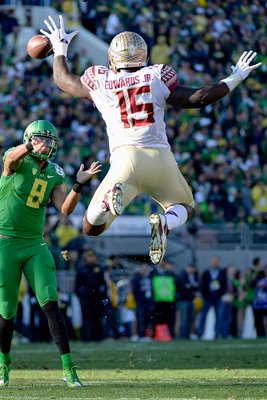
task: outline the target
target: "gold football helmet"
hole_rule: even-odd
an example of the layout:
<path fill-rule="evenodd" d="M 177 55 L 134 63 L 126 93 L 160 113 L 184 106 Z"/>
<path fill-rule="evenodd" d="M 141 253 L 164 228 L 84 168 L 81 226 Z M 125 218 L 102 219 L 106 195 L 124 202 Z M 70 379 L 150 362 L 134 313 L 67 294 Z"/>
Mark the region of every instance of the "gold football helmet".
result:
<path fill-rule="evenodd" d="M 121 33 L 120 33 L 113 38 L 110 44 L 108 52 L 108 56 L 110 68 L 115 71 L 122 68 L 130 68 L 146 66 L 147 64 L 147 47 L 146 43 L 142 37 L 138 34 L 130 31 L 126 31 Z"/>

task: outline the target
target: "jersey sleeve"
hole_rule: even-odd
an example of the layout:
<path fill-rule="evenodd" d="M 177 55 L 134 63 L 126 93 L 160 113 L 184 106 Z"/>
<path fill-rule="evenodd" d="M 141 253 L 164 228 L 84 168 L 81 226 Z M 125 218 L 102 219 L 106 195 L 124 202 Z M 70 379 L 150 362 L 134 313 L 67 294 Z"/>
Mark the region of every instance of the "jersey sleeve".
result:
<path fill-rule="evenodd" d="M 4 163 L 9 153 L 10 153 L 17 147 L 13 146 L 15 147 L 10 147 L 12 148 L 7 149 L 3 155 L 2 160 L 3 158 L 3 161 Z M 19 163 L 17 168 L 16 171 L 17 172 L 19 171 L 21 167 L 24 162 L 24 159 L 22 159 Z"/>
<path fill-rule="evenodd" d="M 95 91 L 97 88 L 97 79 L 98 75 L 99 75 L 103 76 L 108 70 L 106 67 L 102 66 L 92 66 L 88 68 L 81 77 L 81 83 L 90 91 L 88 92 Z"/>
<path fill-rule="evenodd" d="M 179 86 L 179 83 L 176 71 L 170 66 L 168 65 L 163 65 L 161 69 L 161 81 L 167 86 L 171 93 L 172 92 Z"/>
<path fill-rule="evenodd" d="M 91 91 L 96 89 L 96 83 L 95 70 L 95 66 L 92 66 L 87 69 L 82 76 L 81 79 L 82 84 L 87 87 L 88 90 Z"/>
<path fill-rule="evenodd" d="M 57 164 L 54 164 L 55 169 L 57 176 L 56 174 L 57 180 L 57 181 L 56 185 L 60 185 L 64 182 L 65 176 L 64 170 Z"/>
<path fill-rule="evenodd" d="M 5 161 L 7 156 L 14 148 L 14 147 L 7 149 L 4 154 L 3 157 L 3 161 Z"/>

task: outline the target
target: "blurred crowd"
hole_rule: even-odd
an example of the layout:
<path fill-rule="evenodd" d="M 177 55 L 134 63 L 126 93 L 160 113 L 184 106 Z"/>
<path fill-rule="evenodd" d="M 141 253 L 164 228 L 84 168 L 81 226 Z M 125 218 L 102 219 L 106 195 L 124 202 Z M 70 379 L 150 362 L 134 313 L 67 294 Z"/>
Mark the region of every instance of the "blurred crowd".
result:
<path fill-rule="evenodd" d="M 262 1 L 230 1 L 223 3 L 219 1 L 192 0 L 180 2 L 172 1 L 156 3 L 146 0 L 117 2 L 100 0 L 96 2 L 79 3 L 82 24 L 107 42 L 120 31 L 128 29 L 138 32 L 145 38 L 149 47 L 149 62 L 170 64 L 177 70 L 181 85 L 200 86 L 208 82 L 216 81 L 230 74 L 230 67 L 244 51 L 252 49 L 258 52 L 257 61 L 263 61 L 263 66 L 229 96 L 216 104 L 197 110 L 168 110 L 166 116 L 167 130 L 172 149 L 183 173 L 190 184 L 194 193 L 196 204 L 196 218 L 205 223 L 217 223 L 222 222 L 260 224 L 267 221 L 267 163 L 266 74 L 267 70 L 266 55 L 266 4 Z M 20 47 L 19 38 L 20 28 L 10 10 L 3 18 L 0 59 L 1 72 L 0 151 L 21 141 L 23 130 L 30 121 L 39 118 L 51 120 L 57 127 L 61 138 L 61 148 L 56 161 L 64 167 L 69 178 L 65 184 L 72 182 L 74 173 L 81 161 L 88 163 L 97 158 L 104 166 L 100 181 L 109 167 L 109 153 L 104 123 L 89 101 L 78 101 L 59 91 L 54 85 L 50 65 L 46 60 L 39 62 L 30 59 Z M 141 196 L 125 211 L 131 214 L 150 214 L 152 203 L 148 196 Z M 71 71 L 80 74 L 90 65 L 90 60 L 83 53 L 69 55 Z M 83 195 L 82 204 L 86 204 L 99 180 L 93 180 Z"/>
<path fill-rule="evenodd" d="M 251 266 L 242 272 L 233 263 L 224 267 L 218 255 L 212 255 L 209 265 L 200 272 L 197 266 L 191 263 L 177 272 L 173 263 L 168 258 L 155 267 L 145 262 L 138 263 L 134 274 L 127 276 L 121 259 L 115 255 L 103 260 L 90 248 L 82 253 L 69 293 L 59 290 L 60 305 L 66 319 L 70 338 L 86 342 L 110 339 L 127 339 L 133 341 L 149 342 L 153 340 L 159 341 L 242 338 L 262 338 L 267 336 L 267 267 L 258 256 L 254 258 Z M 45 318 L 32 292 L 22 287 L 21 301 L 16 322 L 17 339 L 27 341 L 50 341 L 51 339 Z M 28 318 L 24 315 L 28 306 Z M 27 297 L 23 299 L 27 292 Z"/>
<path fill-rule="evenodd" d="M 168 63 L 177 70 L 181 85 L 198 86 L 221 79 L 230 73 L 231 67 L 244 50 L 252 49 L 258 52 L 257 61 L 263 61 L 263 66 L 229 96 L 216 104 L 197 110 L 167 110 L 166 117 L 167 130 L 172 149 L 183 173 L 191 186 L 196 200 L 196 215 L 201 221 L 211 223 L 225 222 L 258 224 L 265 223 L 267 218 L 267 171 L 266 67 L 266 4 L 262 1 L 230 1 L 226 2 L 197 0 L 178 2 L 174 1 L 160 2 L 156 5 L 150 0 L 116 2 L 115 1 L 79 2 L 82 24 L 107 42 L 120 31 L 128 29 L 138 32 L 145 38 L 149 47 L 149 63 Z M 78 101 L 59 91 L 53 83 L 51 67 L 47 61 L 39 62 L 30 59 L 19 45 L 20 26 L 10 11 L 6 11 L 7 15 L 2 26 L 0 62 L 1 67 L 0 122 L 0 140 L 1 152 L 20 141 L 25 127 L 32 119 L 43 118 L 50 120 L 57 126 L 62 140 L 57 162 L 63 166 L 68 176 L 66 185 L 71 184 L 74 173 L 81 161 L 88 163 L 97 158 L 104 166 L 102 174 L 84 192 L 82 202 L 86 205 L 95 187 L 103 177 L 109 166 L 109 153 L 104 123 L 89 101 Z M 85 54 L 69 54 L 71 71 L 80 75 L 91 63 Z M 151 210 L 151 199 L 141 195 L 126 211 L 130 214 L 149 214 Z M 34 34 L 29 26 L 29 34 Z"/>
<path fill-rule="evenodd" d="M 82 25 L 108 43 L 114 35 L 124 30 L 132 30 L 142 35 L 148 44 L 149 52 L 149 63 L 164 63 L 172 65 L 177 71 L 181 85 L 196 87 L 222 79 L 230 74 L 232 65 L 245 50 L 257 50 L 257 60 L 263 63 L 262 67 L 253 74 L 229 96 L 217 103 L 199 110 L 181 110 L 167 109 L 166 122 L 168 137 L 177 162 L 193 191 L 196 203 L 196 220 L 200 223 L 222 223 L 259 225 L 267 222 L 267 99 L 266 76 L 267 71 L 266 16 L 266 2 L 259 0 L 230 0 L 226 2 L 202 0 L 166 1 L 138 0 L 83 2 L 79 0 L 77 4 Z M 81 201 L 74 214 L 68 219 L 61 219 L 52 207 L 48 207 L 48 215 L 45 233 L 59 268 L 65 268 L 66 264 L 60 255 L 60 248 L 78 249 L 79 265 L 84 264 L 84 250 L 81 223 L 83 213 L 95 189 L 109 168 L 109 152 L 104 122 L 91 103 L 72 98 L 57 89 L 53 81 L 51 65 L 47 60 L 39 61 L 30 59 L 21 45 L 21 28 L 11 8 L 0 11 L 0 156 L 8 148 L 21 142 L 24 129 L 32 121 L 40 118 L 50 120 L 58 129 L 61 140 L 56 161 L 63 167 L 66 173 L 66 190 L 70 189 L 75 179 L 75 172 L 82 162 L 88 165 L 97 158 L 103 165 L 103 170 L 83 191 Z M 175 297 L 171 309 L 162 311 L 160 304 L 155 313 L 155 298 L 157 291 L 157 280 L 169 266 L 165 263 L 151 272 L 149 266 L 140 266 L 140 270 L 149 270 L 149 281 L 153 290 L 148 289 L 146 294 L 153 293 L 148 309 L 153 311 L 153 317 L 143 331 L 140 315 L 145 311 L 139 307 L 139 298 L 133 282 L 115 282 L 113 289 L 120 293 L 119 308 L 124 310 L 118 319 L 110 298 L 104 305 L 106 316 L 97 327 L 102 330 L 106 318 L 106 333 L 101 332 L 99 338 L 124 335 L 140 337 L 146 336 L 185 337 L 202 335 L 211 299 L 205 297 L 205 275 L 197 276 L 196 266 L 188 266 L 182 277 L 165 280 L 170 295 Z M 217 319 L 215 335 L 219 337 L 240 336 L 246 303 L 246 277 L 239 277 L 239 273 L 233 265 L 222 272 L 225 293 L 221 293 L 220 302 L 226 307 L 215 307 Z M 156 207 L 146 195 L 137 198 L 124 212 L 132 215 L 149 215 Z M 92 63 L 85 53 L 69 53 L 69 66 L 73 73 L 81 74 Z M 107 286 L 107 267 L 103 267 L 102 260 L 99 269 L 103 275 L 99 286 L 102 308 L 103 302 L 111 288 Z M 197 283 L 188 299 L 182 286 L 188 270 L 194 271 L 194 280 L 190 272 L 190 282 Z M 223 311 L 229 318 L 228 305 L 231 309 L 231 328 L 222 329 L 219 317 Z M 30 37 L 36 32 L 27 20 L 22 32 Z M 51 2 L 57 10 L 65 12 L 67 2 Z M 257 320 L 258 316 L 251 296 L 248 303 L 253 309 L 253 317 Z M 254 276 L 251 292 L 255 296 L 258 286 Z M 82 293 L 77 290 L 76 294 L 79 298 L 81 311 L 83 315 Z M 266 287 L 266 278 L 261 275 L 259 287 Z M 69 308 L 68 299 L 63 298 L 62 303 L 65 310 Z M 193 315 L 193 329 L 192 320 L 184 322 L 184 315 Z M 39 3 L 24 0 L 21 4 L 30 5 Z M 161 319 L 161 315 L 169 315 L 169 323 Z M 262 329 L 256 326 L 258 335 L 262 337 Z M 38 318 L 32 316 L 33 326 Z M 99 315 L 99 308 L 91 312 Z M 128 295 L 128 289 L 137 296 Z M 230 280 L 231 293 L 227 293 Z M 86 332 L 90 330 L 88 320 Z M 40 6 L 48 2 L 40 1 Z M 32 298 L 32 304 L 38 308 Z"/>
<path fill-rule="evenodd" d="M 196 218 L 205 223 L 218 223 L 222 222 L 258 224 L 265 223 L 267 218 L 267 148 L 266 87 L 267 57 L 265 36 L 266 32 L 266 4 L 262 1 L 230 1 L 226 2 L 198 0 L 160 2 L 156 5 L 151 0 L 143 0 L 118 2 L 101 0 L 97 2 L 78 2 L 82 24 L 107 42 L 120 31 L 127 29 L 136 31 L 144 37 L 149 47 L 149 63 L 170 63 L 177 71 L 181 85 L 197 86 L 216 81 L 230 74 L 231 68 L 243 51 L 252 49 L 258 52 L 257 61 L 263 61 L 263 66 L 229 96 L 216 104 L 197 110 L 167 110 L 166 121 L 168 135 L 172 149 L 183 173 L 192 187 L 196 203 Z M 46 60 L 39 62 L 30 59 L 20 45 L 20 28 L 11 11 L 5 11 L 8 15 L 3 19 L 1 41 L 0 64 L 1 71 L 0 116 L 0 140 L 1 152 L 21 140 L 23 130 L 29 122 L 37 118 L 44 118 L 52 121 L 57 127 L 62 140 L 57 162 L 63 166 L 68 176 L 66 186 L 71 185 L 75 171 L 82 161 L 89 163 L 96 158 L 104 165 L 103 171 L 83 193 L 82 203 L 86 206 L 96 186 L 105 174 L 109 166 L 109 153 L 104 123 L 91 103 L 74 99 L 59 91 L 54 85 L 50 65 Z M 151 214 L 152 201 L 146 196 L 141 196 L 126 209 L 126 213 L 144 215 Z M 84 53 L 69 55 L 70 67 L 73 73 L 81 74 L 92 63 Z M 29 26 L 28 36 L 34 34 Z"/>

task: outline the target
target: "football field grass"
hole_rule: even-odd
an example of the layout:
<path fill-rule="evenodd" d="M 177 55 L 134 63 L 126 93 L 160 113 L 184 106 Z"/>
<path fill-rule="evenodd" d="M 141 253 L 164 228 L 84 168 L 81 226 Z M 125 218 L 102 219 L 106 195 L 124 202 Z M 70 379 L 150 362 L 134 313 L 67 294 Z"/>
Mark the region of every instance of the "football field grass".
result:
<path fill-rule="evenodd" d="M 10 375 L 10 386 L 0 389 L 0 399 L 25 399 L 34 400 L 38 399 L 73 400 L 87 399 L 108 400 L 137 400 L 141 399 L 182 400 L 214 399 L 219 400 L 267 400 L 267 340 L 252 340 L 181 341 L 174 341 L 170 343 L 153 342 L 149 343 L 133 343 L 126 341 L 117 341 L 97 343 L 86 343 L 76 342 L 72 343 L 72 348 L 79 375 L 85 385 L 81 388 L 68 388 L 62 381 L 61 364 L 54 344 L 14 344 L 12 349 L 13 365 Z"/>

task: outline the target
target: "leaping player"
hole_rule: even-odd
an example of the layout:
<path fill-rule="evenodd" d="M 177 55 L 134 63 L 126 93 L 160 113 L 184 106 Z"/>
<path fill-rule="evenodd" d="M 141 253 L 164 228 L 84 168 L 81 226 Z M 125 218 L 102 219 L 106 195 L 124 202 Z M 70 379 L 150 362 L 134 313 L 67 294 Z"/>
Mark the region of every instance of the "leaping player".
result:
<path fill-rule="evenodd" d="M 110 150 L 110 169 L 95 193 L 84 216 L 84 233 L 93 236 L 99 235 L 107 229 L 117 215 L 121 214 L 126 206 L 140 193 L 148 193 L 164 210 L 164 214 L 151 214 L 150 219 L 151 228 L 150 259 L 155 264 L 161 263 L 165 253 L 168 233 L 175 228 L 183 225 L 192 214 L 194 206 L 193 194 L 178 167 L 169 145 L 164 120 L 164 112 L 167 104 L 180 109 L 199 108 L 215 102 L 229 94 L 254 70 L 262 63 L 251 65 L 257 53 L 251 50 L 242 54 L 233 70 L 231 75 L 218 82 L 195 89 L 179 85 L 176 71 L 169 65 L 147 65 L 147 45 L 141 36 L 133 32 L 123 32 L 114 37 L 110 44 L 108 52 L 109 67 L 96 65 L 86 69 L 82 76 L 73 75 L 68 69 L 67 60 L 68 45 L 79 31 L 66 34 L 63 17 L 59 15 L 59 27 L 50 15 L 44 22 L 49 32 L 41 29 L 42 33 L 50 39 L 54 52 L 53 74 L 55 84 L 62 90 L 74 96 L 92 100 L 101 114 L 106 124 Z"/>

